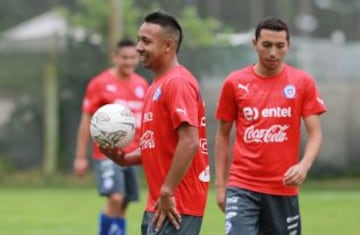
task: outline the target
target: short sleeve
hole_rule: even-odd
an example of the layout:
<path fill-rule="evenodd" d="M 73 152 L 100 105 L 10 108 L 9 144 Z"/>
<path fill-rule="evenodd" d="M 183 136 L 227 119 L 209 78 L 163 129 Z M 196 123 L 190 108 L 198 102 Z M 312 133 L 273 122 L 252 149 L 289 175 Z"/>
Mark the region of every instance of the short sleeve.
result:
<path fill-rule="evenodd" d="M 236 101 L 234 93 L 233 85 L 232 81 L 229 76 L 225 81 L 220 92 L 220 94 L 219 98 L 215 115 L 217 119 L 227 121 L 232 121 L 236 120 L 237 108 Z"/>
<path fill-rule="evenodd" d="M 102 105 L 101 97 L 98 95 L 100 94 L 99 87 L 97 80 L 91 80 L 88 85 L 86 89 L 85 95 L 83 101 L 82 107 L 82 111 L 87 113 L 92 114 Z"/>
<path fill-rule="evenodd" d="M 198 126 L 198 120 L 199 98 L 199 90 L 196 85 L 187 80 L 180 78 L 177 78 L 170 80 L 166 86 L 165 101 L 167 105 L 169 111 L 172 124 L 175 130 L 181 124 L 185 122 L 193 126 Z"/>
<path fill-rule="evenodd" d="M 305 89 L 303 103 L 302 112 L 302 116 L 305 117 L 316 114 L 321 114 L 325 112 L 326 111 L 326 107 L 322 98 L 321 98 L 315 83 L 312 77 L 308 76 L 305 81 Z"/>

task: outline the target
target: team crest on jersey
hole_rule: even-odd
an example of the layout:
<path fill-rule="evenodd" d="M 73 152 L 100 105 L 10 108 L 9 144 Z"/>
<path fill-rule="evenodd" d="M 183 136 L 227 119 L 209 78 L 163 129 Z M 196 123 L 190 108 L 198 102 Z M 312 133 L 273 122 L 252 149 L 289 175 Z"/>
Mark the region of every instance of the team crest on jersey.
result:
<path fill-rule="evenodd" d="M 144 90 L 144 88 L 140 86 L 137 86 L 135 89 L 135 95 L 139 98 L 143 98 L 145 93 Z"/>
<path fill-rule="evenodd" d="M 287 85 L 284 89 L 283 91 L 286 98 L 291 99 L 293 99 L 294 98 L 296 94 L 296 90 L 294 85 Z"/>
<path fill-rule="evenodd" d="M 161 93 L 161 89 L 162 88 L 158 87 L 155 92 L 153 97 L 152 100 L 157 100 L 160 98 L 162 91 Z"/>

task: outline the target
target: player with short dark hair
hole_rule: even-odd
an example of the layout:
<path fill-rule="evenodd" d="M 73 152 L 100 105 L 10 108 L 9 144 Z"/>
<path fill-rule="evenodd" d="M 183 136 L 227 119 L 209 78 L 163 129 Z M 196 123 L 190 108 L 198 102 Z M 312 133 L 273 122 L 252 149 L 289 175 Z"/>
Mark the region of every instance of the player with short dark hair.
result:
<path fill-rule="evenodd" d="M 106 104 L 117 103 L 124 105 L 129 108 L 134 114 L 137 120 L 137 129 L 139 130 L 144 97 L 148 84 L 146 80 L 134 72 L 139 60 L 139 56 L 136 50 L 135 43 L 130 40 L 125 39 L 118 42 L 112 57 L 113 63 L 113 67 L 104 71 L 90 80 L 87 86 L 82 108 L 82 114 L 79 126 L 78 132 L 74 166 L 75 173 L 80 177 L 84 175 L 88 167 L 88 161 L 86 155 L 90 133 L 89 129 L 91 117 L 97 109 Z M 126 234 L 126 222 L 125 215 L 127 204 L 131 201 L 135 201 L 139 198 L 137 173 L 137 169 L 133 167 L 122 168 L 106 157 L 100 152 L 96 143 L 94 143 L 93 152 L 93 156 L 99 194 L 107 197 L 107 201 L 103 210 L 99 218 L 99 235 L 115 234 Z M 127 152 L 139 151 L 139 134 L 137 134 L 131 144 L 124 150 Z"/>
<path fill-rule="evenodd" d="M 138 38 L 137 49 L 140 55 L 140 59 L 144 66 L 154 72 L 153 82 L 146 94 L 142 120 L 141 137 L 140 141 L 141 155 L 134 156 L 119 154 L 116 149 L 106 148 L 102 149 L 103 152 L 120 165 L 129 165 L 142 163 L 145 173 L 149 191 L 147 203 L 142 222 L 142 235 L 166 234 L 179 235 L 199 235 L 205 208 L 210 177 L 208 161 L 204 102 L 201 97 L 198 83 L 192 74 L 178 62 L 177 55 L 182 39 L 182 29 L 175 18 L 167 14 L 159 12 L 155 12 L 146 16 L 138 31 Z"/>
<path fill-rule="evenodd" d="M 285 64 L 283 60 L 290 47 L 289 32 L 287 24 L 278 17 L 271 17 L 263 20 L 257 25 L 253 41 L 253 46 L 258 56 L 257 62 L 242 69 L 232 72 L 226 79 L 223 84 L 216 112 L 218 124 L 215 140 L 215 163 L 217 198 L 217 202 L 221 210 L 225 211 L 226 229 L 226 235 L 278 235 L 301 234 L 301 222 L 298 201 L 298 188 L 304 181 L 321 147 L 322 135 L 320 115 L 327 110 L 312 77 L 304 71 Z M 299 160 L 301 118 L 305 124 L 307 139 L 303 155 Z M 235 122 L 236 135 L 233 147 L 233 156 L 229 171 L 227 175 L 231 128 Z"/>

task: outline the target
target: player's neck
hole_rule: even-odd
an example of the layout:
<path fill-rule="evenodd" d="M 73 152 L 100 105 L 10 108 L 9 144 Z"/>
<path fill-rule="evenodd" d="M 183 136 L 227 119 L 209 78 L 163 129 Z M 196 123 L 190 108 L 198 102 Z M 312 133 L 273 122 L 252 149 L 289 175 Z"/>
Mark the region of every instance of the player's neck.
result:
<path fill-rule="evenodd" d="M 118 79 L 123 80 L 128 79 L 131 75 L 132 74 L 124 73 L 120 70 L 115 67 L 114 67 L 110 69 L 111 74 Z"/>
<path fill-rule="evenodd" d="M 271 77 L 275 76 L 279 74 L 283 71 L 284 65 L 283 63 L 275 69 L 269 69 L 259 63 L 256 63 L 253 68 L 254 71 L 256 75 L 257 75 L 264 78 Z"/>
<path fill-rule="evenodd" d="M 179 64 L 179 63 L 176 57 L 175 57 L 169 62 L 168 63 L 165 59 L 165 63 L 164 63 L 157 68 L 155 69 L 153 69 L 153 71 L 155 75 L 154 80 L 156 80 L 160 78 L 169 71 L 178 66 Z"/>

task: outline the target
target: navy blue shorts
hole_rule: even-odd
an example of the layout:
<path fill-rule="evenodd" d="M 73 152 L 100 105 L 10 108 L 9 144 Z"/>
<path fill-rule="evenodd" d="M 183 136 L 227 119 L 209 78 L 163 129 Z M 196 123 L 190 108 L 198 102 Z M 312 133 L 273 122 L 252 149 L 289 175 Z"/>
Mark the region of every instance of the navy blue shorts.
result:
<path fill-rule="evenodd" d="M 139 189 L 137 167 L 135 166 L 127 167 L 125 168 L 118 165 L 108 158 L 103 160 L 95 160 L 94 163 L 95 170 L 97 183 L 97 188 L 100 195 L 105 196 L 118 192 L 125 195 L 126 202 L 135 201 L 139 201 Z"/>
<path fill-rule="evenodd" d="M 151 223 L 154 213 L 146 212 L 144 212 L 143 218 L 141 226 L 141 234 L 144 235 L 199 235 L 202 223 L 202 221 L 203 217 L 195 216 L 181 215 L 181 219 L 180 228 L 179 230 L 176 230 L 174 226 L 170 223 L 170 221 L 166 219 L 163 224 L 161 229 L 157 234 L 155 231 L 155 227 Z"/>
<path fill-rule="evenodd" d="M 301 222 L 299 210 L 298 196 L 280 196 L 254 192 L 244 189 L 232 187 L 228 187 L 226 194 L 225 221 L 225 229 L 226 235 L 301 235 Z"/>

